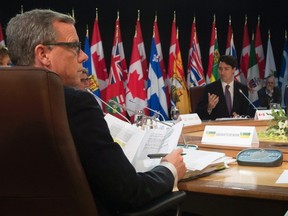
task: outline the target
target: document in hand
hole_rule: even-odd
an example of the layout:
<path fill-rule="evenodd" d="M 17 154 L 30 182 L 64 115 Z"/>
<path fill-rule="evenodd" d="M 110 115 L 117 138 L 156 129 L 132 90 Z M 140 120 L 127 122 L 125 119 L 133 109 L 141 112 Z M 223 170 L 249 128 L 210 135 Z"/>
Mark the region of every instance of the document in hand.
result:
<path fill-rule="evenodd" d="M 143 130 L 137 127 L 119 119 L 109 114 L 106 114 L 105 119 L 107 123 L 114 141 L 120 144 L 125 154 L 129 160 L 138 172 L 144 172 L 150 169 L 159 164 L 161 159 L 151 159 L 146 155 L 157 153 L 169 153 L 177 147 L 178 141 L 182 131 L 183 126 L 183 122 L 181 121 L 175 124 L 170 127 L 166 127 L 159 129 L 155 129 Z"/>
<path fill-rule="evenodd" d="M 182 181 L 190 180 L 196 178 L 197 178 L 208 175 L 216 171 L 218 171 L 229 167 L 226 165 L 236 160 L 229 157 L 225 157 L 225 153 L 219 152 L 206 151 L 200 150 L 188 149 L 184 149 L 184 152 L 187 154 L 183 156 L 187 169 L 187 171 Z"/>

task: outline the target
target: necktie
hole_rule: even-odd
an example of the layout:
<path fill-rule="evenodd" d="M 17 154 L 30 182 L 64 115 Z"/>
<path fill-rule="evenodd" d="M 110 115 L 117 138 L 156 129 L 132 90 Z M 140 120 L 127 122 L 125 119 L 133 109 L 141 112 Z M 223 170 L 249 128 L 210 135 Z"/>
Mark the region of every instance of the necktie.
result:
<path fill-rule="evenodd" d="M 232 106 L 231 95 L 229 90 L 230 86 L 228 85 L 226 85 L 225 90 L 225 98 L 229 114 L 229 115 L 231 114 Z"/>

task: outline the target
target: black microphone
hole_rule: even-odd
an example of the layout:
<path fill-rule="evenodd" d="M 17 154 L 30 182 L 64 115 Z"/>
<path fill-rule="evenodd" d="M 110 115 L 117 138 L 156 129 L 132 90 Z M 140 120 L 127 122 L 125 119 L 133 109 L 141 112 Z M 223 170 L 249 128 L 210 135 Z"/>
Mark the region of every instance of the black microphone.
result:
<path fill-rule="evenodd" d="M 130 124 L 132 124 L 127 117 L 126 117 L 121 113 L 116 110 L 118 109 L 116 109 L 107 103 L 99 97 L 92 92 L 89 88 L 86 88 L 86 91 L 90 93 L 94 96 L 97 101 L 99 100 L 100 101 L 111 109 L 113 110 L 123 118 Z M 110 101 L 112 101 L 111 99 Z"/>
<path fill-rule="evenodd" d="M 129 99 L 129 101 L 137 105 L 147 109 L 155 113 L 155 114 L 160 115 L 164 122 L 165 119 L 163 115 L 158 111 L 150 108 L 147 106 L 145 106 L 136 102 L 131 99 Z"/>
<path fill-rule="evenodd" d="M 252 102 L 243 92 L 240 88 L 239 91 L 244 97 L 253 107 L 257 112 L 258 109 Z"/>

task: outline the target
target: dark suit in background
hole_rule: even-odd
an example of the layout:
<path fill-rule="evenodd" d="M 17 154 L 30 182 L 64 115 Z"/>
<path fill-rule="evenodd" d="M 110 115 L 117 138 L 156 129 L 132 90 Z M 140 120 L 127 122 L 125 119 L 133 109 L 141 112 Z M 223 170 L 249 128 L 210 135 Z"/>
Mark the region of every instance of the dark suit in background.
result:
<path fill-rule="evenodd" d="M 231 116 L 228 112 L 228 110 L 221 82 L 222 81 L 218 80 L 205 86 L 205 91 L 204 89 L 203 95 L 197 107 L 196 111 L 199 116 L 202 120 L 209 120 L 207 119 L 215 120 L 216 118 L 220 118 L 231 117 Z M 249 103 L 239 91 L 240 88 L 247 97 L 248 93 L 248 87 L 238 82 L 234 81 L 234 89 L 232 113 L 235 112 L 240 115 L 248 115 L 249 113 Z M 215 108 L 212 111 L 210 115 L 209 114 L 207 110 L 208 106 L 208 93 L 218 95 L 219 97 L 219 101 Z"/>
<path fill-rule="evenodd" d="M 278 87 L 274 87 L 273 90 L 272 96 L 271 97 L 268 93 L 267 95 L 266 87 L 262 87 L 258 92 L 259 104 L 262 107 L 266 107 L 268 110 L 270 107 L 269 103 L 277 103 L 281 105 L 282 100 L 281 91 Z"/>
<path fill-rule="evenodd" d="M 103 115 L 102 111 L 94 97 L 90 93 L 70 88 L 64 88 L 65 96 L 66 106 L 69 123 L 73 138 L 82 164 L 88 179 L 92 192 L 94 196 L 101 215 L 114 215 L 117 209 L 127 209 L 139 206 L 151 201 L 152 199 L 160 196 L 168 192 L 171 192 L 174 184 L 174 177 L 171 171 L 167 168 L 163 166 L 158 166 L 143 175 L 143 173 L 137 173 L 124 154 L 119 144 L 114 142 L 110 134 L 109 129 Z M 104 213 L 108 209 L 113 211 Z"/>

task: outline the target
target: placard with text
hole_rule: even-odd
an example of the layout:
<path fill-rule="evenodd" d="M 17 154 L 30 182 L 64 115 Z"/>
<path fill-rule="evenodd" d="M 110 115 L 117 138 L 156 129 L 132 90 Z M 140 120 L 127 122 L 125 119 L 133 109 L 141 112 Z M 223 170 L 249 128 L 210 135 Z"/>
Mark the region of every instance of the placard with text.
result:
<path fill-rule="evenodd" d="M 200 118 L 197 113 L 194 113 L 190 114 L 181 114 L 179 117 L 181 121 L 182 119 L 184 126 L 188 126 L 192 125 L 201 124 L 202 122 Z"/>
<path fill-rule="evenodd" d="M 205 127 L 201 142 L 204 144 L 219 145 L 230 146 L 251 147 L 259 147 L 259 141 L 257 133 L 255 127 L 249 126 L 215 126 L 207 125 Z"/>

